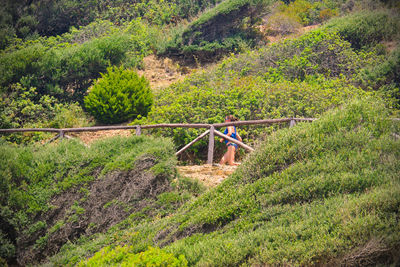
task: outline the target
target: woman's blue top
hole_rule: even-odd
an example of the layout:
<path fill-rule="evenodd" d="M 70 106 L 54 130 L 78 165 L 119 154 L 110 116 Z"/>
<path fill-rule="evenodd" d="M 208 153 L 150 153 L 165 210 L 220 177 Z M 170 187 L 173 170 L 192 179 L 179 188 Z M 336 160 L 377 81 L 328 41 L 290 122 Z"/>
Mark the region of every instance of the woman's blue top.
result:
<path fill-rule="evenodd" d="M 229 136 L 231 137 L 237 140 L 238 140 L 236 134 L 236 128 L 237 127 L 233 126 L 234 128 L 234 132 Z M 228 133 L 228 127 L 227 127 L 224 132 L 225 135 L 229 134 Z M 226 144 L 230 141 L 227 140 L 225 140 L 225 144 Z"/>

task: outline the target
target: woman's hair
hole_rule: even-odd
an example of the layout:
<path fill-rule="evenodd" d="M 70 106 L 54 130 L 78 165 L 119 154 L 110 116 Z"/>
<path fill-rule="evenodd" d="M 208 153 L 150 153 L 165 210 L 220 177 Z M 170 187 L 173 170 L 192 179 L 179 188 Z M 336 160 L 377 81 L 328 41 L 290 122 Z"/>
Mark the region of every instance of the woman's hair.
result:
<path fill-rule="evenodd" d="M 239 120 L 232 115 L 229 115 L 225 117 L 225 120 L 229 119 L 229 120 L 233 122 L 234 121 L 235 121 Z"/>

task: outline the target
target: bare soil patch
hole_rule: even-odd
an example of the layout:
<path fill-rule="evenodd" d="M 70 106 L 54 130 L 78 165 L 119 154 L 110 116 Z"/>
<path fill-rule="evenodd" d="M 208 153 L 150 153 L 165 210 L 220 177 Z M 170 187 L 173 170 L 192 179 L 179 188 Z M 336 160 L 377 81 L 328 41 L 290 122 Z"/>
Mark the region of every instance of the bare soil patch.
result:
<path fill-rule="evenodd" d="M 194 69 L 190 68 L 187 66 L 181 66 L 176 62 L 168 58 L 158 58 L 153 54 L 148 56 L 143 59 L 144 65 L 143 70 L 139 70 L 137 71 L 139 75 L 144 75 L 149 81 L 151 87 L 153 91 L 157 91 L 167 87 L 173 83 L 184 79 L 185 76 L 191 73 Z"/>
<path fill-rule="evenodd" d="M 177 166 L 178 172 L 182 175 L 190 178 L 199 180 L 208 187 L 213 187 L 219 184 L 236 170 L 237 166 L 221 165 L 217 165 L 203 164 L 205 165 L 182 166 Z"/>
<path fill-rule="evenodd" d="M 86 132 L 81 132 L 68 134 L 72 137 L 77 138 L 87 145 L 89 145 L 94 142 L 98 140 L 112 137 L 117 136 L 128 137 L 132 135 L 132 130 L 110 130 L 106 131 Z"/>

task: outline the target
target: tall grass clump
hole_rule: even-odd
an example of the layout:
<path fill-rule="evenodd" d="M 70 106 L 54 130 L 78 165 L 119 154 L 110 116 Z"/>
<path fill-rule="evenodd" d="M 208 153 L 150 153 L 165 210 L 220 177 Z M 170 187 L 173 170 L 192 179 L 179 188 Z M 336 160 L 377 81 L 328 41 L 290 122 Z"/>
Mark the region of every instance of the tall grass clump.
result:
<path fill-rule="evenodd" d="M 400 153 L 400 141 L 392 134 L 399 129 L 389 117 L 383 102 L 375 98 L 368 98 L 355 101 L 326 113 L 313 123 L 304 123 L 292 128 L 278 131 L 272 135 L 251 154 L 233 175 L 216 188 L 207 192 L 194 201 L 187 203 L 171 217 L 151 223 L 139 225 L 130 230 L 139 233 L 128 239 L 131 254 L 146 250 L 146 246 L 158 245 L 166 252 L 185 256 L 189 265 L 265 265 L 360 264 L 367 262 L 378 264 L 398 264 L 397 252 L 400 244 L 399 212 L 400 202 L 400 164 L 398 160 Z"/>

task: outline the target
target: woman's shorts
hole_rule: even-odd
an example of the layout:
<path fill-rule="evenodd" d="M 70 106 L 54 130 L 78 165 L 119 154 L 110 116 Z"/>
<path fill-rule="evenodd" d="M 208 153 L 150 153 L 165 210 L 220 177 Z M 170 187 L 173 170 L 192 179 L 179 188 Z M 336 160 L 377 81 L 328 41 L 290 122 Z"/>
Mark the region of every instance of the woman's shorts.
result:
<path fill-rule="evenodd" d="M 238 149 L 238 145 L 234 143 L 230 143 L 226 146 L 234 146 L 236 150 Z"/>

